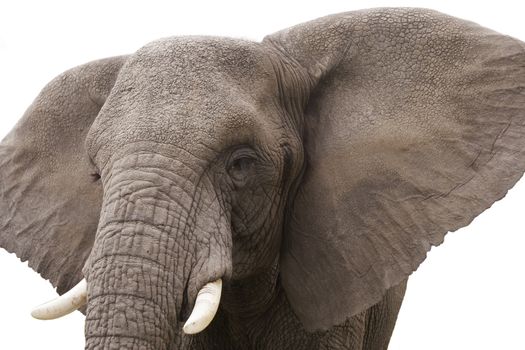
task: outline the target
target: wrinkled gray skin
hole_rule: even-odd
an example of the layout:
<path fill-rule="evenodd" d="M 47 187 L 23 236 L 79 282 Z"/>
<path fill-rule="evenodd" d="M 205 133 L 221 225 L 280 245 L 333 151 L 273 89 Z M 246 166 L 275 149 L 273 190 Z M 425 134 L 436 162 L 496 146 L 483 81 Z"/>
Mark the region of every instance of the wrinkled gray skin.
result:
<path fill-rule="evenodd" d="M 86 276 L 89 298 L 86 313 L 86 349 L 386 349 L 403 298 L 406 278 L 422 262 L 431 246 L 440 244 L 445 234 L 464 226 L 508 191 L 522 175 L 525 168 L 525 44 L 468 22 L 423 9 L 378 9 L 327 16 L 268 36 L 261 43 L 215 37 L 175 37 L 152 42 L 131 55 L 92 62 L 65 72 L 44 89 L 18 124 L 0 145 L 0 245 L 24 260 L 63 293 Z M 225 283 L 219 312 L 210 326 L 197 336 L 184 335 L 180 330 L 202 285 L 221 277 Z"/>

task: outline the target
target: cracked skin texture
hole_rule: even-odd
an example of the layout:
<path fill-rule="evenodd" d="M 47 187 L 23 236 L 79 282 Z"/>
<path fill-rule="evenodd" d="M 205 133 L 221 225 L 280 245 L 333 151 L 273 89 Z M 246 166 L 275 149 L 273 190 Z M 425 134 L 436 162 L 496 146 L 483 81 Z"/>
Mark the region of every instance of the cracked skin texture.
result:
<path fill-rule="evenodd" d="M 421 264 L 430 248 L 441 243 L 446 233 L 464 226 L 508 192 L 525 170 L 525 46 L 521 42 L 466 21 L 423 9 L 374 9 L 326 16 L 267 36 L 261 43 L 215 37 L 184 37 L 156 40 L 130 55 L 92 62 L 68 71 L 47 85 L 0 147 L 0 245 L 24 260 L 63 293 L 86 276 L 89 298 L 86 313 L 86 349 L 387 349 L 409 275 Z M 219 312 L 206 331 L 191 337 L 180 332 L 201 286 L 220 277 L 225 283 Z"/>

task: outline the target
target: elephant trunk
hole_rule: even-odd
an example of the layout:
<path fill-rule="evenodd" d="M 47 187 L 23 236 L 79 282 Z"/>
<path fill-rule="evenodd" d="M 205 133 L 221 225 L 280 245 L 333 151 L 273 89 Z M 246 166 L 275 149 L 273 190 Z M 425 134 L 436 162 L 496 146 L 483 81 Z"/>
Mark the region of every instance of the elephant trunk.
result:
<path fill-rule="evenodd" d="M 86 318 L 86 349 L 176 349 L 184 346 L 191 339 L 182 333 L 182 327 L 195 304 L 202 305 L 202 301 L 195 303 L 200 290 L 210 282 L 218 280 L 231 274 L 231 237 L 228 218 L 213 191 L 206 191 L 206 183 L 185 181 L 183 185 L 176 185 L 180 172 L 158 168 L 161 161 L 157 157 L 137 156 L 131 170 L 122 170 L 113 174 L 104 186 L 105 190 L 101 219 L 93 250 L 84 269 L 88 287 L 88 302 Z M 141 163 L 144 157 L 154 160 L 157 168 L 151 168 Z M 194 325 L 188 329 L 197 330 L 203 325 Z"/>

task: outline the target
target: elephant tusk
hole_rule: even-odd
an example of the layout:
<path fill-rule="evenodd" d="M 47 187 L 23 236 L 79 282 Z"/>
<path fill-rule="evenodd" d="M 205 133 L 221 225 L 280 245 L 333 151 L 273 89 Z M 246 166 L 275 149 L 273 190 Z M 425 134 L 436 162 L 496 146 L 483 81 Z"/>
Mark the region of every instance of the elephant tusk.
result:
<path fill-rule="evenodd" d="M 218 309 L 221 296 L 222 286 L 222 279 L 217 280 L 209 283 L 202 287 L 198 293 L 194 307 L 191 314 L 183 327 L 184 334 L 195 334 L 204 330 L 212 321 Z"/>
<path fill-rule="evenodd" d="M 87 300 L 87 283 L 85 278 L 69 291 L 55 299 L 36 307 L 31 313 L 34 318 L 42 320 L 49 320 L 58 318 L 66 315 L 76 310 L 86 304 Z"/>

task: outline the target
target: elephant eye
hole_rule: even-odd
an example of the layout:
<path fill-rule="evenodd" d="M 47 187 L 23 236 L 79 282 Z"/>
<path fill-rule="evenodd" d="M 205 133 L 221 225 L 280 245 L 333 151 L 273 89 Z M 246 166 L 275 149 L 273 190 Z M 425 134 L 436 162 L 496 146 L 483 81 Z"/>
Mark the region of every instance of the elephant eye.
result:
<path fill-rule="evenodd" d="M 90 174 L 92 181 L 95 182 L 99 181 L 101 178 L 100 174 L 96 173 L 91 173 L 93 174 Z"/>
<path fill-rule="evenodd" d="M 228 167 L 228 173 L 236 187 L 240 187 L 245 186 L 251 176 L 255 173 L 255 165 L 256 161 L 255 152 L 248 150 L 241 150 L 233 153 L 230 159 Z"/>

